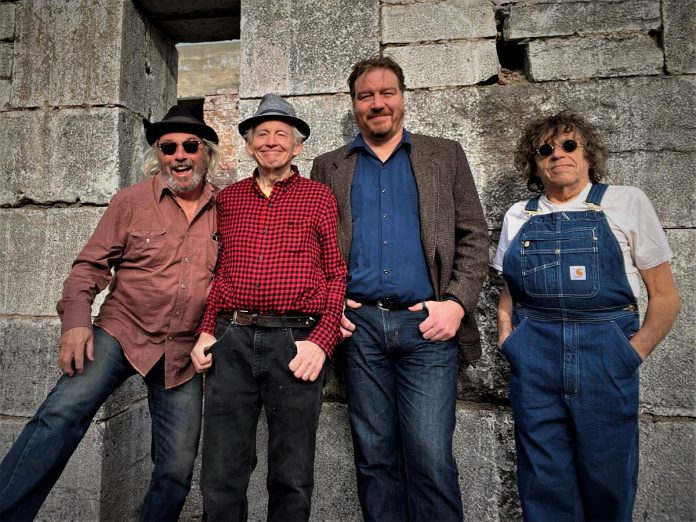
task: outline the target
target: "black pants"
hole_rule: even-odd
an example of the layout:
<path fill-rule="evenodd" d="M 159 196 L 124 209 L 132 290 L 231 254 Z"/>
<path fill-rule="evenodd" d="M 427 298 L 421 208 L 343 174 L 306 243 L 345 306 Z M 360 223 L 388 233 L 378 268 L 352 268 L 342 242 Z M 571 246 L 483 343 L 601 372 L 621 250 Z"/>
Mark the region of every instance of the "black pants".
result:
<path fill-rule="evenodd" d="M 217 341 L 211 349 L 214 364 L 207 374 L 205 384 L 203 462 L 201 482 L 205 519 L 212 521 L 246 521 L 248 516 L 247 489 L 250 477 L 256 465 L 256 430 L 261 407 L 265 409 L 268 425 L 268 520 L 288 522 L 308 520 L 310 514 L 317 425 L 321 407 L 323 372 L 315 382 L 298 380 L 287 366 L 296 354 L 295 341 L 306 339 L 311 330 L 238 326 L 220 318 L 216 328 Z"/>

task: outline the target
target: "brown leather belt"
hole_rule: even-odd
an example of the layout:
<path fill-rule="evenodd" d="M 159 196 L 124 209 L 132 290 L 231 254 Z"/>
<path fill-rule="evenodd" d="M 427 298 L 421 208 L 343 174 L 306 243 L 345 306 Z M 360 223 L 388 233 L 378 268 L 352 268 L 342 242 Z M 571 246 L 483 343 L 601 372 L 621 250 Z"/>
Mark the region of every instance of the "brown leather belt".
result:
<path fill-rule="evenodd" d="M 255 326 L 273 328 L 311 328 L 317 323 L 317 317 L 306 314 L 264 314 L 242 310 L 238 310 L 231 312 L 219 312 L 218 317 L 228 320 L 234 324 L 242 326 Z"/>

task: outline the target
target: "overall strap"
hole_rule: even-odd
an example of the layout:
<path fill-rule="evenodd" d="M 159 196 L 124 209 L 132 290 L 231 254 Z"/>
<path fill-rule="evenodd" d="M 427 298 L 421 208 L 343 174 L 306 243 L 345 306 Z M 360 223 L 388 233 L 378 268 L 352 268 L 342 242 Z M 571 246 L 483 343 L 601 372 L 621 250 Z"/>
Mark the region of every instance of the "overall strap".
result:
<path fill-rule="evenodd" d="M 538 213 L 539 199 L 542 194 L 538 194 L 538 195 L 528 200 L 525 209 L 529 216 L 532 216 Z"/>
<path fill-rule="evenodd" d="M 596 183 L 598 184 L 593 184 L 584 203 L 587 205 L 590 210 L 598 210 L 601 205 L 601 201 L 605 193 L 608 188 L 607 184 Z"/>

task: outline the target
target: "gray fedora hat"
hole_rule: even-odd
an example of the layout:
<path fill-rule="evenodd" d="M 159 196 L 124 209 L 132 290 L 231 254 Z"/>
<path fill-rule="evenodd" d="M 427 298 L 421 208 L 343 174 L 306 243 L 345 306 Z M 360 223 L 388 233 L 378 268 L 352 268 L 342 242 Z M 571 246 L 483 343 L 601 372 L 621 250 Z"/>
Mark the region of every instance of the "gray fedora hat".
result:
<path fill-rule="evenodd" d="M 148 144 L 152 145 L 164 134 L 175 132 L 181 132 L 193 134 L 216 144 L 219 142 L 218 136 L 214 129 L 195 117 L 188 108 L 176 105 L 171 107 L 161 122 L 150 123 L 145 120 L 145 133 Z"/>
<path fill-rule="evenodd" d="M 296 112 L 291 104 L 280 96 L 276 94 L 268 93 L 263 96 L 260 102 L 258 109 L 254 115 L 242 121 L 238 126 L 239 132 L 243 135 L 248 129 L 253 127 L 264 121 L 271 120 L 279 120 L 284 121 L 297 128 L 305 137 L 309 137 L 310 133 L 310 127 L 306 122 L 296 116 Z"/>

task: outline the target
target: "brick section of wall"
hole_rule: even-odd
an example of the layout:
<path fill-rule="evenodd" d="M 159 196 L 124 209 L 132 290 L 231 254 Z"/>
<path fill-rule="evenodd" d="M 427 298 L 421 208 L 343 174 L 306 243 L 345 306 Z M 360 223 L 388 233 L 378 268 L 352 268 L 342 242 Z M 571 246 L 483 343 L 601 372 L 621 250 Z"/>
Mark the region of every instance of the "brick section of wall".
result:
<path fill-rule="evenodd" d="M 418 88 L 439 86 L 472 85 L 489 79 L 498 74 L 499 67 L 495 43 L 492 39 L 421 45 L 410 47 L 385 47 L 385 52 L 391 55 L 403 68 L 408 88 Z"/>
<path fill-rule="evenodd" d="M 239 115 L 239 97 L 235 88 L 230 90 L 219 90 L 216 94 L 212 94 L 205 97 L 204 106 L 204 118 L 207 124 L 215 129 L 219 138 L 219 148 L 221 160 L 216 172 L 211 181 L 222 188 L 241 178 L 238 173 L 238 152 L 245 153 L 241 145 L 242 141 L 238 133 Z"/>
<path fill-rule="evenodd" d="M 387 44 L 400 43 L 408 43 L 422 41 L 463 39 L 496 37 L 496 26 L 493 7 L 488 0 L 448 0 L 442 2 L 422 3 L 403 5 L 386 5 L 382 7 L 382 42 Z"/>
<path fill-rule="evenodd" d="M 527 45 L 528 77 L 533 81 L 540 81 L 622 76 L 647 75 L 657 75 L 662 73 L 664 57 L 662 51 L 649 36 L 641 35 L 632 35 L 630 36 L 610 36 L 574 37 L 565 39 L 532 40 Z"/>
<path fill-rule="evenodd" d="M 511 40 L 535 37 L 545 37 L 566 35 L 616 32 L 625 31 L 646 31 L 659 28 L 661 24 L 659 0 L 630 0 L 618 2 L 614 0 L 594 0 L 587 2 L 574 1 L 570 2 L 522 2 L 511 5 L 509 15 L 506 20 L 504 28 L 505 38 Z"/>

